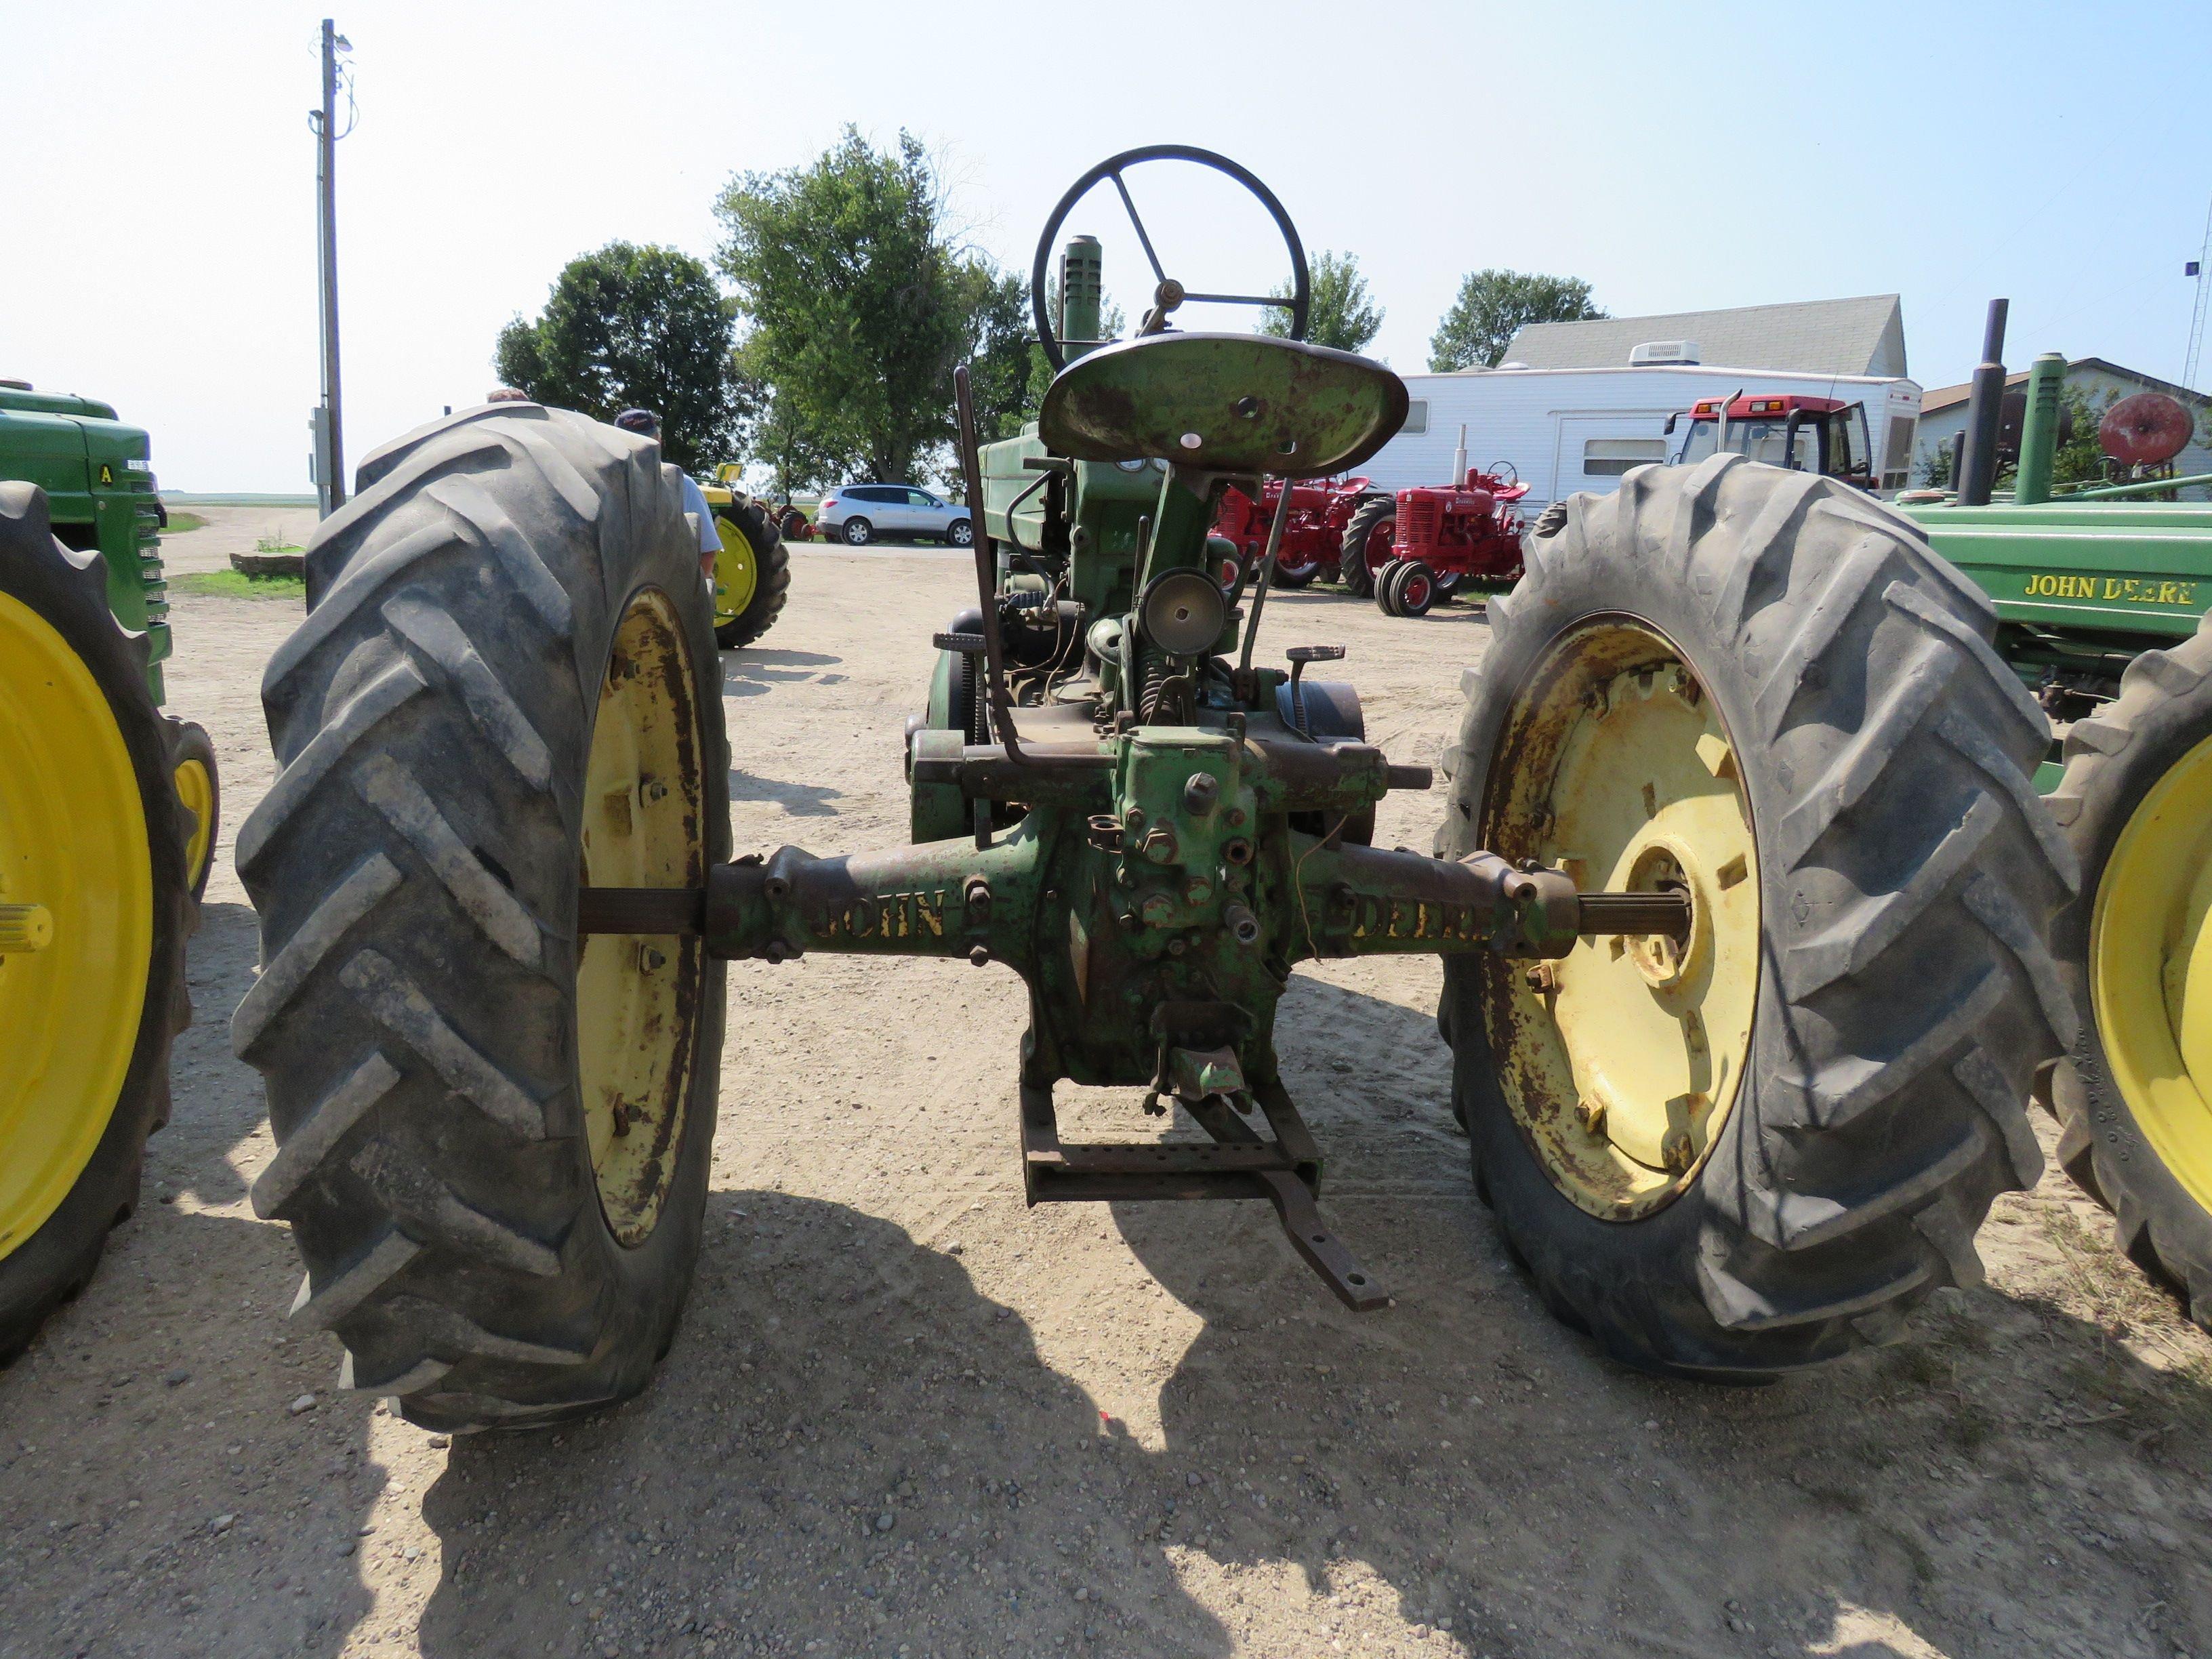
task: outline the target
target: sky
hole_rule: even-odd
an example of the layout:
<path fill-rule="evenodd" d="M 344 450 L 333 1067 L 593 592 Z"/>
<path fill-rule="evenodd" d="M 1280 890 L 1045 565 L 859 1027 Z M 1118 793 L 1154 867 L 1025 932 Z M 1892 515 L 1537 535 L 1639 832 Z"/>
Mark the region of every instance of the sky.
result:
<path fill-rule="evenodd" d="M 2212 4 L 1450 4 L 1095 6 L 750 3 L 342 0 L 357 116 L 337 156 L 348 458 L 485 392 L 499 327 L 538 308 L 565 260 L 617 237 L 713 255 L 715 196 L 732 174 L 805 164 L 852 123 L 879 143 L 910 130 L 939 157 L 964 240 L 1018 270 L 1065 186 L 1104 155 L 1148 143 L 1185 142 L 1230 154 L 1274 188 L 1311 250 L 1354 252 L 1387 319 L 1371 352 L 1413 372 L 1463 273 L 1492 265 L 1584 277 L 1615 316 L 1892 292 L 1902 294 L 1911 374 L 1929 387 L 1966 377 L 1990 296 L 2011 299 L 2011 365 L 2048 349 L 2179 377 L 2212 188 Z M 307 415 L 318 395 L 313 144 L 306 114 L 318 97 L 319 3 L 101 0 L 97 20 L 51 0 L 0 0 L 0 375 L 100 397 L 149 429 L 164 487 L 210 492 L 307 490 Z M 1279 281 L 1285 258 L 1264 219 L 1226 188 L 1148 168 L 1128 175 L 1170 273 L 1198 289 Z M 1093 198 L 1066 228 L 1106 231 L 1107 288 L 1134 318 L 1146 295 L 1111 194 Z"/>

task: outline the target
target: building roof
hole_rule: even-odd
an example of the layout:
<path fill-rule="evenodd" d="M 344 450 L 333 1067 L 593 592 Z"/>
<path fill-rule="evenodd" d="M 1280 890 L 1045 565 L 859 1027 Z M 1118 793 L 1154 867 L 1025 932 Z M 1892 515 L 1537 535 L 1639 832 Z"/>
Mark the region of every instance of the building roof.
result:
<path fill-rule="evenodd" d="M 2098 370 L 2142 384 L 2147 390 L 2158 391 L 2191 404 L 2203 406 L 2212 403 L 2212 398 L 2184 386 L 2095 357 L 2068 360 L 2068 374 L 2082 369 Z M 1968 400 L 1972 389 L 1970 382 L 1929 390 L 1923 395 L 1922 419 Z M 2025 385 L 2028 373 L 2022 371 L 2008 374 L 2004 383 L 2008 390 Z"/>
<path fill-rule="evenodd" d="M 1662 340 L 1693 340 L 1703 363 L 1815 374 L 1902 376 L 1906 369 L 1899 297 L 1894 294 L 1593 321 L 1527 324 L 1513 337 L 1502 361 L 1540 369 L 1626 367 L 1635 345 Z"/>

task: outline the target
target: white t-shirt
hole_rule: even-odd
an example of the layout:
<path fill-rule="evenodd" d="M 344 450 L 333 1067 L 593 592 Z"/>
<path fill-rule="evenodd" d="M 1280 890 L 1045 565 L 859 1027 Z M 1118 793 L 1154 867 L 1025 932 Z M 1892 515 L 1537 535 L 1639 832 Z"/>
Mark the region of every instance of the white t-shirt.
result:
<path fill-rule="evenodd" d="M 696 515 L 702 555 L 718 554 L 722 547 L 713 513 L 698 484 L 686 473 L 679 473 L 686 512 Z"/>

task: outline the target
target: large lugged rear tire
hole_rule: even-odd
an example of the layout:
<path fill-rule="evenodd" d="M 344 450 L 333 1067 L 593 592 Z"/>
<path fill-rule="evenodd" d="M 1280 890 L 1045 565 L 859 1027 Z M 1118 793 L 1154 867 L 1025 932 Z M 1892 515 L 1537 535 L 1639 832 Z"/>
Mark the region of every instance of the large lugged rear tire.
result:
<path fill-rule="evenodd" d="M 2069 891 L 2075 860 L 2029 781 L 2048 738 L 2044 718 L 1992 647 L 1992 609 L 1905 520 L 1838 482 L 1719 456 L 1693 469 L 1639 468 L 1610 499 L 1577 495 L 1529 538 L 1524 580 L 1489 607 L 1493 635 L 1448 765 L 1453 793 L 1437 848 L 1562 863 L 1588 888 L 1680 886 L 1692 895 L 1693 928 L 1686 941 L 1586 939 L 1557 964 L 1451 958 L 1439 1021 L 1455 1048 L 1455 1102 L 1470 1132 L 1476 1180 L 1549 1306 L 1627 1364 L 1685 1376 L 1755 1379 L 1824 1362 L 1899 1334 L 1903 1313 L 1939 1287 L 1979 1278 L 1972 1237 L 1996 1193 L 2032 1184 L 2042 1162 L 2023 1109 L 2034 1070 L 2070 1040 L 2075 1017 L 2045 942 L 2050 919 Z"/>
<path fill-rule="evenodd" d="M 725 551 L 717 559 L 716 641 L 723 649 L 736 649 L 754 643 L 773 626 L 787 603 L 790 578 L 789 555 L 780 530 L 765 512 L 750 501 L 736 498 L 713 505 Z"/>
<path fill-rule="evenodd" d="M 696 1259 L 714 1122 L 725 974 L 693 939 L 576 936 L 578 885 L 691 885 L 727 850 L 726 760 L 710 610 L 675 474 L 653 445 L 568 412 L 508 403 L 426 426 L 362 462 L 356 499 L 319 526 L 307 553 L 311 613 L 268 667 L 263 697 L 281 773 L 237 838 L 234 861 L 260 913 L 262 971 L 232 1024 L 236 1050 L 264 1073 L 279 1150 L 252 1189 L 257 1211 L 289 1220 L 307 1269 L 293 1316 L 343 1340 L 343 1386 L 398 1397 L 413 1421 L 450 1430 L 556 1421 L 637 1392 L 672 1339 Z"/>
<path fill-rule="evenodd" d="M 170 738 L 149 691 L 144 638 L 120 629 L 107 605 L 105 568 L 98 553 L 74 553 L 52 535 L 45 492 L 23 483 L 0 483 L 0 1365 L 21 1353 L 53 1308 L 84 1288 L 113 1227 L 136 1207 L 146 1138 L 169 1118 L 169 1048 L 191 1017 L 185 976 L 185 945 L 198 915 L 185 878 L 185 826 L 173 783 Z"/>
<path fill-rule="evenodd" d="M 1376 575 L 1382 563 L 1390 556 L 1396 509 L 1395 495 L 1376 495 L 1361 502 L 1355 509 L 1343 535 L 1339 565 L 1339 577 L 1346 589 L 1358 598 L 1373 598 L 1376 591 Z M 1371 557 L 1370 544 L 1379 530 L 1384 538 Z"/>
<path fill-rule="evenodd" d="M 2118 697 L 2068 732 L 2065 774 L 2048 802 L 2081 861 L 2081 895 L 2062 916 L 2056 935 L 2062 971 L 2080 1018 L 2080 1036 L 2052 1079 L 2052 1100 L 2061 1119 L 2060 1160 L 2076 1182 L 2114 1212 L 2119 1247 L 2143 1269 L 2181 1294 L 2196 1322 L 2212 1330 L 2212 617 L 2185 644 L 2139 656 L 2124 672 Z"/>

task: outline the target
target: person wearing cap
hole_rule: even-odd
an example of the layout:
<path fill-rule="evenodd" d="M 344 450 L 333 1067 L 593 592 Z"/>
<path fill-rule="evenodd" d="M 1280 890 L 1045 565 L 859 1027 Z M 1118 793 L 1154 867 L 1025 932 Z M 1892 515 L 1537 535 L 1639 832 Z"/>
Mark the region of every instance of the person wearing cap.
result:
<path fill-rule="evenodd" d="M 678 473 L 686 512 L 694 515 L 698 534 L 702 571 L 711 582 L 721 546 L 714 516 L 699 485 L 686 472 Z M 640 408 L 629 408 L 618 414 L 613 423 L 619 428 L 659 441 L 660 434 L 660 418 L 653 411 Z"/>

